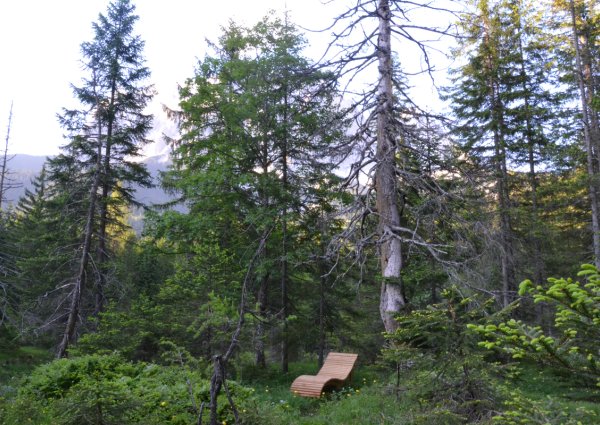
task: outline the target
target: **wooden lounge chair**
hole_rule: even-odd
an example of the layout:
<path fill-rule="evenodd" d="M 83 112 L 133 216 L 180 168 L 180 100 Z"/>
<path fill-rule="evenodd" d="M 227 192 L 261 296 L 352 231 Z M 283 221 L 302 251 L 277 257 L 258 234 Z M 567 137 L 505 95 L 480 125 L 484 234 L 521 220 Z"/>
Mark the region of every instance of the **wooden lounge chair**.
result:
<path fill-rule="evenodd" d="M 340 389 L 347 380 L 351 379 L 351 375 L 358 356 L 357 354 L 341 353 L 330 352 L 322 367 L 316 376 L 310 375 L 302 375 L 296 378 L 291 386 L 291 390 L 294 394 L 305 397 L 312 397 L 319 398 L 324 391 L 331 389 Z"/>

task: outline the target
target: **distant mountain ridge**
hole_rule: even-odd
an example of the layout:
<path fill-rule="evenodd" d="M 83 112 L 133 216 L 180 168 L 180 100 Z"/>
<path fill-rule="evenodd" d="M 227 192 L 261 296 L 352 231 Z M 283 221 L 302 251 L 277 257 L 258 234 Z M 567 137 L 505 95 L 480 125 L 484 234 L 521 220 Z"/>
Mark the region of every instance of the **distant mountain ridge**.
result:
<path fill-rule="evenodd" d="M 32 190 L 32 180 L 40 173 L 45 162 L 48 156 L 37 156 L 22 154 L 15 154 L 7 165 L 12 186 L 18 186 L 7 191 L 6 196 L 6 207 L 15 206 L 20 198 L 24 195 L 26 189 Z M 168 156 L 154 156 L 146 158 L 142 161 L 146 166 L 153 180 L 155 186 L 151 188 L 136 188 L 136 200 L 146 205 L 161 204 L 172 200 L 172 196 L 168 195 L 159 185 L 160 172 L 167 170 L 171 162 Z M 141 222 L 137 223 L 141 218 L 141 212 L 134 210 L 132 224 L 137 231 L 141 226 Z"/>

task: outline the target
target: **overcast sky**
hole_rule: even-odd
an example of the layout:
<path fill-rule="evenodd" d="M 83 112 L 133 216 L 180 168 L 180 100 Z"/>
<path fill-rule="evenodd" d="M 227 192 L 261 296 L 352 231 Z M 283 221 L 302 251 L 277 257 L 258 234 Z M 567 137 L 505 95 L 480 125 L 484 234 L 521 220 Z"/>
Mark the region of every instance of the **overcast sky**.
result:
<path fill-rule="evenodd" d="M 63 132 L 57 122 L 56 115 L 64 107 L 74 106 L 70 84 L 78 85 L 81 78 L 81 63 L 80 44 L 93 38 L 91 26 L 100 13 L 105 13 L 110 0 L 0 0 L 0 130 L 2 150 L 5 142 L 10 104 L 14 101 L 9 152 L 37 155 L 53 155 L 59 153 L 59 146 L 64 143 Z M 192 76 L 198 58 L 202 58 L 206 50 L 206 38 L 213 40 L 218 36 L 220 27 L 226 24 L 229 19 L 251 25 L 267 14 L 270 9 L 283 12 L 287 7 L 295 24 L 314 29 L 328 25 L 334 13 L 341 10 L 339 1 L 335 6 L 323 6 L 320 0 L 136 0 L 136 12 L 140 17 L 135 30 L 146 41 L 145 56 L 152 73 L 151 81 L 159 92 L 151 111 L 157 115 L 157 126 L 169 126 L 167 120 L 161 116 L 160 104 L 177 105 L 177 84 Z M 321 43 L 312 41 L 312 54 L 316 56 Z M 149 150 L 148 154 L 156 154 L 161 149 L 159 144 Z M 328 37 L 321 35 L 323 47 Z M 158 138 L 161 128 L 153 137 Z"/>

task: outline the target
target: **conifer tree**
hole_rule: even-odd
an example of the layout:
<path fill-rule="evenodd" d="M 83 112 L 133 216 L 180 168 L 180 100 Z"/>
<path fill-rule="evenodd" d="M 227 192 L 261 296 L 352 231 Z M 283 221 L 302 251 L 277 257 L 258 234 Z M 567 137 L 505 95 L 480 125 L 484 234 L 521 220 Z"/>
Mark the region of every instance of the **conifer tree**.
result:
<path fill-rule="evenodd" d="M 547 81 L 538 69 L 543 69 L 548 64 L 540 59 L 541 48 L 533 45 L 531 35 L 526 33 L 529 27 L 523 16 L 523 10 L 527 10 L 520 0 L 505 0 L 497 2 L 482 0 L 474 4 L 475 12 L 464 20 L 465 36 L 457 52 L 460 58 L 467 63 L 455 71 L 453 86 L 450 90 L 451 107 L 458 120 L 457 132 L 461 147 L 470 159 L 477 163 L 481 173 L 479 183 L 480 188 L 493 183 L 494 201 L 491 222 L 497 231 L 493 237 L 497 244 L 501 285 L 499 300 L 507 306 L 516 295 L 517 248 L 515 229 L 515 204 L 511 197 L 511 166 L 525 162 L 529 167 L 531 200 L 535 217 L 537 207 L 536 190 L 536 166 L 540 159 L 540 145 L 544 143 L 544 124 L 549 121 L 547 109 L 550 96 L 544 86 Z M 540 249 L 534 238 L 536 275 L 541 276 L 542 270 Z"/>
<path fill-rule="evenodd" d="M 134 25 L 138 17 L 134 14 L 135 8 L 129 0 L 117 0 L 109 4 L 106 15 L 100 14 L 97 22 L 93 24 L 94 40 L 82 44 L 82 53 L 86 71 L 90 74 L 81 86 L 72 88 L 81 105 L 81 109 L 65 110 L 59 118 L 61 123 L 68 133 L 69 141 L 59 156 L 50 160 L 48 170 L 50 181 L 61 186 L 70 188 L 69 201 L 79 206 L 81 221 L 81 245 L 71 293 L 67 324 L 63 339 L 58 350 L 58 357 L 65 357 L 69 345 L 74 341 L 80 310 L 82 292 L 90 275 L 89 260 L 95 248 L 97 273 L 95 312 L 102 310 L 105 279 L 105 264 L 108 259 L 106 225 L 115 218 L 109 215 L 110 203 L 116 200 L 129 204 L 135 203 L 132 184 L 149 185 L 149 175 L 142 164 L 134 162 L 134 158 L 140 156 L 142 147 L 147 143 L 146 135 L 150 128 L 152 117 L 143 112 L 152 95 L 151 87 L 143 84 L 150 74 L 142 56 L 143 42 L 134 32 Z M 121 196 L 111 196 L 116 190 Z"/>
<path fill-rule="evenodd" d="M 190 210 L 187 227 L 191 219 L 195 224 L 195 239 L 209 232 L 217 232 L 222 247 L 236 250 L 241 255 L 265 229 L 275 227 L 261 254 L 261 262 L 256 269 L 258 310 L 262 320 L 257 325 L 257 362 L 264 365 L 264 325 L 275 313 L 281 324 L 282 368 L 287 369 L 287 317 L 289 313 L 289 286 L 293 280 L 288 264 L 294 253 L 294 227 L 290 224 L 315 201 L 314 189 L 331 170 L 328 156 L 335 142 L 341 138 L 343 122 L 336 111 L 336 90 L 332 75 L 316 70 L 301 54 L 304 42 L 294 26 L 287 21 L 269 16 L 249 29 L 230 23 L 217 43 L 213 45 L 214 53 L 201 61 L 196 76 L 181 89 L 181 112 L 177 113 L 184 136 L 177 143 L 174 155 L 174 169 L 166 176 L 165 185 L 178 191 Z M 277 296 L 278 304 L 272 301 Z"/>
<path fill-rule="evenodd" d="M 589 188 L 588 190 L 591 210 L 592 234 L 592 247 L 595 266 L 600 268 L 600 123 L 598 100 L 600 85 L 598 76 L 600 71 L 598 40 L 600 36 L 600 17 L 597 10 L 595 1 L 577 0 L 568 0 L 568 2 L 557 1 L 559 8 L 566 10 L 572 36 L 572 68 L 579 94 L 580 108 L 586 156 Z"/>

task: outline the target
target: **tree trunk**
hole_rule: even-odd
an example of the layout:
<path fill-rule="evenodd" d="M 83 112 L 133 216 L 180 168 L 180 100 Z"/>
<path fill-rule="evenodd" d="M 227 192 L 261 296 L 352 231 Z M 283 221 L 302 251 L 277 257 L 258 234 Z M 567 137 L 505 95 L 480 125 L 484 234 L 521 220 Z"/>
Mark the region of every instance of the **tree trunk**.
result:
<path fill-rule="evenodd" d="M 379 22 L 379 32 L 377 49 L 379 78 L 377 100 L 377 140 L 375 184 L 376 192 L 376 206 L 379 217 L 378 227 L 380 263 L 382 278 L 380 301 L 380 313 L 386 332 L 393 332 L 397 327 L 397 323 L 394 318 L 406 304 L 403 296 L 401 275 L 402 265 L 402 248 L 400 239 L 393 234 L 400 225 L 400 219 L 397 181 L 395 173 L 396 149 L 393 128 L 393 103 L 392 74 L 393 68 L 391 51 L 391 14 L 389 0 L 379 0 L 377 11 Z"/>
<path fill-rule="evenodd" d="M 500 251 L 502 286 L 502 304 L 505 308 L 512 302 L 516 294 L 516 286 L 514 272 L 514 259 L 513 242 L 510 205 L 510 193 L 508 185 L 508 174 L 506 162 L 506 150 L 503 127 L 504 118 L 503 107 L 502 103 L 499 98 L 499 93 L 496 81 L 491 81 L 490 85 L 491 91 L 490 93 L 493 107 L 493 118 L 494 159 L 496 179 L 496 191 L 498 199 L 498 210 L 500 225 Z"/>
<path fill-rule="evenodd" d="M 494 49 L 489 49 L 486 59 L 488 91 L 488 95 L 491 108 L 491 128 L 493 140 L 493 148 L 494 152 L 493 163 L 495 178 L 495 187 L 498 205 L 497 211 L 499 223 L 500 266 L 501 270 L 501 291 L 500 302 L 505 308 L 512 300 L 516 292 L 516 288 L 514 272 L 514 258 L 510 203 L 510 193 L 508 183 L 507 159 L 505 135 L 504 106 L 500 96 L 500 85 L 498 72 L 499 64 L 499 58 L 493 54 Z M 493 35 L 489 18 L 490 14 L 488 9 L 483 10 L 484 43 L 489 46 L 493 46 L 499 42 Z"/>
<path fill-rule="evenodd" d="M 600 222 L 599 215 L 600 211 L 598 199 L 598 160 L 595 154 L 597 142 L 593 140 L 593 132 L 588 101 L 592 98 L 586 87 L 584 75 L 584 67 L 582 61 L 581 47 L 579 42 L 579 38 L 574 0 L 570 0 L 569 4 L 572 22 L 573 44 L 575 52 L 576 66 L 575 74 L 576 73 L 580 93 L 587 161 L 587 168 L 589 185 L 588 186 L 592 217 L 592 238 L 594 257 L 594 262 L 596 267 L 600 267 Z"/>
<path fill-rule="evenodd" d="M 97 258 L 98 270 L 98 280 L 96 283 L 96 290 L 94 315 L 96 316 L 103 310 L 105 297 L 104 292 L 106 284 L 106 264 L 108 259 L 107 250 L 107 234 L 108 208 L 109 196 L 111 187 L 110 176 L 111 153 L 114 123 L 116 88 L 116 81 L 113 79 L 111 86 L 111 95 L 108 107 L 107 137 L 102 172 L 102 193 L 99 204 L 100 208 L 99 221 Z"/>
<path fill-rule="evenodd" d="M 497 150 L 497 172 L 498 174 L 496 184 L 499 201 L 501 252 L 502 294 L 502 303 L 504 307 L 508 306 L 514 299 L 516 294 L 516 287 L 514 271 L 514 256 L 512 230 L 510 212 L 510 200 L 508 186 L 508 175 L 506 167 L 506 155 L 504 146 L 500 145 Z"/>
<path fill-rule="evenodd" d="M 326 343 L 325 332 L 325 291 L 326 279 L 323 274 L 320 279 L 320 286 L 319 309 L 319 332 L 318 355 L 318 365 L 320 369 L 324 363 L 325 353 L 325 347 Z"/>
<path fill-rule="evenodd" d="M 2 209 L 2 204 L 6 194 L 6 179 L 8 172 L 7 166 L 9 160 L 8 155 L 8 150 L 13 111 L 13 104 L 11 101 L 7 131 L 5 142 L 5 147 L 2 158 L 2 166 L 0 170 L 0 212 Z"/>
<path fill-rule="evenodd" d="M 318 317 L 319 321 L 318 364 L 319 368 L 321 368 L 324 362 L 325 355 L 326 335 L 325 333 L 326 329 L 325 317 L 326 299 L 327 269 L 326 257 L 325 234 L 326 228 L 324 214 L 321 212 L 321 239 L 320 237 L 321 258 L 319 262 L 320 281 L 319 288 L 319 306 Z"/>
<path fill-rule="evenodd" d="M 542 256 L 542 246 L 540 236 L 541 227 L 539 218 L 538 197 L 538 182 L 535 164 L 535 142 L 533 124 L 533 116 L 531 106 L 530 98 L 527 87 L 527 76 L 525 68 L 525 56 L 523 46 L 523 39 L 521 18 L 521 14 L 519 10 L 518 26 L 519 36 L 520 73 L 522 88 L 524 95 L 525 118 L 526 128 L 526 138 L 528 150 L 529 178 L 529 182 L 531 193 L 531 212 L 532 224 L 529 228 L 530 239 L 533 245 L 534 281 L 536 285 L 542 285 L 544 280 L 544 266 Z"/>
<path fill-rule="evenodd" d="M 261 279 L 261 283 L 258 291 L 257 298 L 259 306 L 259 319 L 257 322 L 255 332 L 256 336 L 255 351 L 255 356 L 256 366 L 262 368 L 266 368 L 265 344 L 265 321 L 267 320 L 268 300 L 268 295 L 270 283 L 270 272 L 266 272 L 265 276 Z M 266 212 L 270 207 L 270 199 L 267 186 L 267 182 L 269 170 L 269 153 L 268 136 L 264 132 L 262 136 L 261 155 L 261 164 L 263 181 L 259 189 L 260 193 L 262 207 Z M 262 254 L 263 260 L 268 259 L 268 249 L 266 245 Z M 263 106 L 267 109 L 267 105 Z"/>
<path fill-rule="evenodd" d="M 265 345 L 265 328 L 264 319 L 266 321 L 268 284 L 270 274 L 268 273 L 262 278 L 258 294 L 259 312 L 259 319 L 257 323 L 255 332 L 256 336 L 255 349 L 255 356 L 256 366 L 263 369 L 266 368 Z"/>
<path fill-rule="evenodd" d="M 213 360 L 214 372 L 211 378 L 210 393 L 210 402 L 209 406 L 210 412 L 210 425 L 218 425 L 218 396 L 220 393 L 224 379 L 223 372 L 221 365 L 221 356 L 216 355 Z"/>
<path fill-rule="evenodd" d="M 282 159 L 282 180 L 283 198 L 282 221 L 282 247 L 281 280 L 281 289 L 282 317 L 283 323 L 281 363 L 283 373 L 287 373 L 289 366 L 289 345 L 288 324 L 287 322 L 289 313 L 288 288 L 288 260 L 287 256 L 288 250 L 288 204 L 289 200 L 288 187 L 288 115 L 289 111 L 288 86 L 288 70 L 286 65 L 284 79 L 284 91 L 283 130 Z"/>
<path fill-rule="evenodd" d="M 82 291 L 85 285 L 86 277 L 86 271 L 90 254 L 97 198 L 97 192 L 101 181 L 102 147 L 101 137 L 102 131 L 100 122 L 98 125 L 98 140 L 97 157 L 93 181 L 89 193 L 89 204 L 87 214 L 82 251 L 74 287 L 71 293 L 71 299 L 67 323 L 63 337 L 57 351 L 57 357 L 62 358 L 67 356 L 67 350 L 74 339 L 79 315 Z"/>

